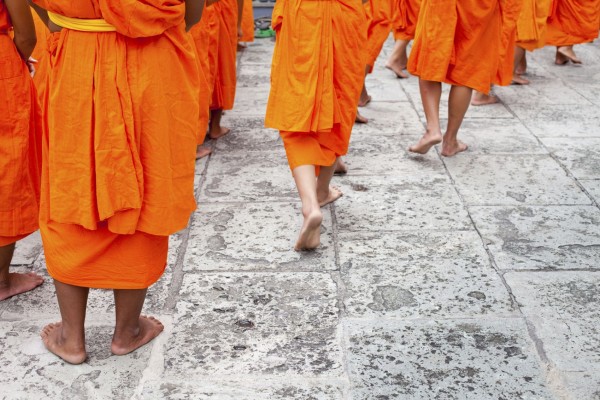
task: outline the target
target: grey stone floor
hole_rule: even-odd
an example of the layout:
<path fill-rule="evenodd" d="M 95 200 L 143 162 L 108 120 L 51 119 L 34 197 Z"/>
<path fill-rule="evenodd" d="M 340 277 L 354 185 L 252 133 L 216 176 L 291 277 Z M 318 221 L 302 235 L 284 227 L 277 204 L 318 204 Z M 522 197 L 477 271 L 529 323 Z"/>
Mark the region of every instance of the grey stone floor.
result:
<path fill-rule="evenodd" d="M 600 399 L 600 44 L 578 46 L 584 66 L 554 67 L 552 49 L 543 49 L 530 58 L 530 85 L 495 89 L 503 103 L 469 110 L 461 136 L 472 148 L 453 159 L 441 158 L 436 150 L 423 157 L 408 155 L 405 148 L 422 134 L 424 120 L 416 79 L 398 80 L 379 63 L 367 84 L 375 101 L 362 111 L 372 123 L 356 127 L 347 161 L 351 173 L 335 180 L 346 196 L 326 210 L 322 247 L 314 253 L 297 253 L 291 250 L 300 223 L 298 199 L 277 132 L 262 127 L 269 86 L 269 67 L 272 43 L 266 39 L 250 46 L 240 57 L 240 78 L 236 109 L 225 116 L 233 134 L 213 144 L 214 155 L 198 164 L 197 189 L 199 207 L 187 229 L 173 237 L 167 273 L 151 290 L 145 310 L 163 320 L 167 329 L 155 342 L 134 354 L 118 358 L 110 355 L 109 346 L 114 308 L 109 291 L 92 292 L 88 319 L 89 361 L 81 366 L 66 365 L 45 351 L 37 334 L 43 325 L 59 318 L 53 287 L 46 274 L 39 235 L 20 243 L 14 270 L 37 271 L 47 277 L 42 288 L 0 304 L 0 398 L 5 399 L 254 399 Z"/>

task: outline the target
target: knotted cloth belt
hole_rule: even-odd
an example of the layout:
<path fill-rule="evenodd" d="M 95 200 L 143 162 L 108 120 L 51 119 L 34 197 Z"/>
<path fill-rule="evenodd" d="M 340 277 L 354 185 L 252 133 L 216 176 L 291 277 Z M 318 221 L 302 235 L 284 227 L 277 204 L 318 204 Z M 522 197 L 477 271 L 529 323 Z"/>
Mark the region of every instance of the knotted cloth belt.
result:
<path fill-rule="evenodd" d="M 84 19 L 68 17 L 48 11 L 49 19 L 55 24 L 63 28 L 85 32 L 115 32 L 116 28 L 102 19 Z"/>

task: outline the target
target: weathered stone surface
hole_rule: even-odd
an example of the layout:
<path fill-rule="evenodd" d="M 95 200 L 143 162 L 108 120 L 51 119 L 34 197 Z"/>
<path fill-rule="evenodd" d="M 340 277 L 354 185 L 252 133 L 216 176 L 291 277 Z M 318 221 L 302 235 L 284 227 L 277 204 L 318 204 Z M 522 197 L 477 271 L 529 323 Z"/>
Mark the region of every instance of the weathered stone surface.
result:
<path fill-rule="evenodd" d="M 386 74 L 384 79 L 377 76 L 369 75 L 366 79 L 366 86 L 369 94 L 372 98 L 372 102 L 408 102 L 408 98 L 397 79 L 393 75 L 390 70 L 390 74 Z"/>
<path fill-rule="evenodd" d="M 354 400 L 371 399 L 431 399 L 435 398 L 454 399 L 553 399 L 551 393 L 546 389 L 542 370 L 533 344 L 527 336 L 527 328 L 523 320 L 519 319 L 429 321 L 416 320 L 352 321 L 346 322 L 348 348 L 349 374 L 353 386 L 350 398 Z"/>
<path fill-rule="evenodd" d="M 352 135 L 354 138 L 358 135 L 365 135 L 375 142 L 374 134 L 378 136 L 382 135 L 421 135 L 424 131 L 424 127 L 417 113 L 410 103 L 402 102 L 372 102 L 366 107 L 358 109 L 360 113 L 369 119 L 369 124 L 355 124 Z"/>
<path fill-rule="evenodd" d="M 283 149 L 283 144 L 277 131 L 264 128 L 264 120 L 261 118 L 241 118 L 235 121 L 235 130 L 216 141 L 216 149 L 218 153 L 226 154 L 230 152 L 268 152 Z M 224 119 L 224 124 L 228 123 L 231 119 Z"/>
<path fill-rule="evenodd" d="M 508 292 L 491 264 L 480 238 L 475 231 L 442 233 L 417 231 L 396 233 L 340 233 L 339 254 L 345 288 L 345 305 L 348 316 L 373 318 L 380 317 L 458 317 L 487 315 L 508 316 L 515 314 Z"/>
<path fill-rule="evenodd" d="M 572 138 L 581 137 L 596 137 L 600 136 L 600 116 L 597 111 L 599 106 L 582 104 L 574 105 L 550 105 L 518 104 L 509 106 L 531 131 L 538 137 L 568 137 Z"/>
<path fill-rule="evenodd" d="M 556 206 L 554 207 L 472 207 L 470 212 L 478 230 L 484 238 L 497 264 L 500 269 L 556 269 L 579 268 L 600 268 L 600 210 L 592 206 Z"/>
<path fill-rule="evenodd" d="M 17 242 L 15 252 L 12 261 L 12 265 L 30 265 L 36 261 L 42 251 L 42 244 L 41 237 L 39 231 L 38 231 L 23 239 Z"/>
<path fill-rule="evenodd" d="M 600 137 L 598 138 L 580 138 L 576 140 L 565 138 L 542 138 L 542 141 L 559 160 L 573 175 L 576 179 L 600 179 Z"/>
<path fill-rule="evenodd" d="M 575 90 L 554 79 L 550 74 L 547 73 L 543 76 L 539 76 L 531 80 L 531 84 L 527 85 L 514 85 L 494 88 L 503 102 L 511 106 L 514 104 L 531 104 L 531 99 L 535 99 L 535 104 L 540 105 L 578 105 L 583 104 L 588 105 L 592 104 L 587 99 Z M 529 74 L 525 77 L 530 80 Z"/>
<path fill-rule="evenodd" d="M 186 274 L 176 309 L 173 332 L 167 343 L 164 357 L 165 379 L 174 379 L 185 376 L 189 379 L 198 379 L 211 374 L 224 374 L 231 375 L 255 373 L 280 375 L 339 376 L 342 372 L 342 360 L 337 331 L 338 311 L 335 284 L 327 273 L 230 273 L 226 274 Z"/>
<path fill-rule="evenodd" d="M 563 382 L 557 382 L 557 386 L 565 385 L 567 393 L 578 393 L 571 398 L 586 399 L 595 399 L 600 393 L 600 333 L 600 274 L 585 272 L 561 272 L 551 273 L 529 272 L 512 272 L 504 275 L 521 307 L 522 311 L 535 328 L 535 332 L 553 369 L 561 376 Z"/>
<path fill-rule="evenodd" d="M 332 235 L 331 213 L 329 208 L 324 209 L 324 222 L 322 227 L 321 246 L 314 252 L 295 252 L 293 248 L 302 224 L 301 208 L 296 204 L 280 203 L 256 203 L 251 204 L 204 205 L 195 216 L 191 229 L 188 248 L 185 258 L 184 267 L 185 272 L 208 270 L 230 271 L 275 269 L 280 270 L 288 270 L 292 269 L 324 271 L 330 269 L 336 269 Z"/>
<path fill-rule="evenodd" d="M 600 204 L 600 180 L 582 180 L 580 182 L 588 192 L 595 201 Z"/>
<path fill-rule="evenodd" d="M 474 155 L 493 154 L 547 154 L 547 152 L 534 136 L 518 120 L 489 120 L 484 122 L 479 120 L 466 120 L 461 127 L 459 135 L 461 141 L 465 142 L 469 146 L 468 151 L 464 154 L 468 156 Z"/>
<path fill-rule="evenodd" d="M 445 163 L 455 182 L 459 191 L 469 205 L 513 205 L 517 204 L 538 205 L 573 204 L 590 204 L 590 200 L 571 177 L 567 176 L 563 169 L 550 157 L 546 155 L 510 155 L 468 156 L 445 159 Z"/>

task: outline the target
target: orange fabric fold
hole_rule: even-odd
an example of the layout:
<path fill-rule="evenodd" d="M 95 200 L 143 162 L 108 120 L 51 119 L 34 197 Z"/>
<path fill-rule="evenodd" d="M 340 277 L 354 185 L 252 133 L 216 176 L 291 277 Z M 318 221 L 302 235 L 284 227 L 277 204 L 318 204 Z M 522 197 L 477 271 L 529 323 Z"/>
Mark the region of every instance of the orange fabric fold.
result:
<path fill-rule="evenodd" d="M 238 40 L 241 42 L 253 42 L 255 38 L 254 9 L 253 11 L 252 0 L 244 0 L 244 7 L 242 17 L 242 37 Z"/>
<path fill-rule="evenodd" d="M 492 84 L 509 85 L 512 79 L 515 38 L 515 25 L 520 11 L 521 3 L 516 0 L 423 0 L 419 17 L 415 39 L 408 64 L 408 70 L 422 79 L 470 87 L 483 93 L 489 93 Z"/>
<path fill-rule="evenodd" d="M 532 51 L 539 48 L 544 47 L 546 40 L 547 21 L 552 4 L 552 0 L 524 0 L 523 6 L 517 22 L 517 37 L 516 41 L 518 46 L 527 50 Z"/>
<path fill-rule="evenodd" d="M 600 0 L 554 0 L 553 8 L 550 16 L 548 20 L 548 28 L 546 36 L 546 44 L 554 46 L 566 46 L 580 44 L 590 42 L 598 37 L 600 21 Z"/>
<path fill-rule="evenodd" d="M 210 109 L 216 109 L 229 110 L 233 109 L 235 98 L 237 79 L 236 69 L 238 34 L 237 24 L 238 16 L 238 5 L 236 0 L 221 0 L 210 7 L 215 7 L 219 20 L 219 33 L 216 76 L 211 105 Z"/>
<path fill-rule="evenodd" d="M 16 236 L 0 236 L 0 247 L 2 247 L 10 245 L 15 243 L 23 239 L 31 234 L 32 233 L 27 233 L 29 234 L 25 234 Z"/>
<path fill-rule="evenodd" d="M 35 25 L 37 40 L 37 44 L 31 56 L 38 61 L 35 65 L 36 71 L 33 78 L 41 104 L 43 103 L 43 99 L 47 85 L 47 81 L 49 73 L 50 64 L 48 50 L 48 38 L 50 35 L 50 31 L 39 17 L 36 12 L 31 9 Z"/>
<path fill-rule="evenodd" d="M 5 4 L 0 1 L 0 33 L 0 52 L 0 217 L 0 236 L 3 242 L 12 243 L 38 229 L 40 193 L 42 120 L 36 90 L 27 67 L 17 50 L 12 39 L 7 33 L 12 27 Z"/>
<path fill-rule="evenodd" d="M 370 0 L 365 5 L 365 9 L 368 21 L 367 40 L 367 61 L 366 65 L 373 67 L 380 53 L 385 42 L 392 31 L 393 25 L 394 8 L 392 0 Z"/>
<path fill-rule="evenodd" d="M 410 40 L 414 39 L 421 4 L 421 0 L 395 0 L 393 10 L 393 16 L 392 20 L 394 36 L 395 40 Z"/>
<path fill-rule="evenodd" d="M 329 153 L 338 156 L 346 154 L 356 113 L 356 107 L 362 86 L 365 62 L 363 47 L 366 39 L 366 17 L 360 0 L 307 1 L 291 0 L 277 3 L 273 13 L 273 27 L 277 32 L 271 75 L 271 87 L 266 116 L 266 126 L 281 130 L 291 167 L 297 166 L 298 161 L 314 165 L 329 165 L 333 163 L 330 156 L 322 157 L 321 153 Z M 322 151 L 315 151 L 314 142 L 318 144 Z"/>

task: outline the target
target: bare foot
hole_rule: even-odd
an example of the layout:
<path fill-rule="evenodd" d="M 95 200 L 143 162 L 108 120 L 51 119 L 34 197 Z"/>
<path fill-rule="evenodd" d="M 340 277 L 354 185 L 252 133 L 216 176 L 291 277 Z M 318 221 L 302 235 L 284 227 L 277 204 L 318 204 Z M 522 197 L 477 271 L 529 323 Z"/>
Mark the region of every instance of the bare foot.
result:
<path fill-rule="evenodd" d="M 204 147 L 200 147 L 197 151 L 196 156 L 196 160 L 202 159 L 202 158 L 206 157 L 211 154 L 212 150 L 210 148 Z"/>
<path fill-rule="evenodd" d="M 445 141 L 444 142 L 442 148 L 441 154 L 446 157 L 451 157 L 461 152 L 467 151 L 468 147 L 465 143 L 464 143 L 460 141 L 456 141 L 453 143 L 449 143 Z"/>
<path fill-rule="evenodd" d="M 487 95 L 476 91 L 472 98 L 471 105 L 475 106 L 479 106 L 493 104 L 498 103 L 499 101 L 497 97 L 492 95 Z"/>
<path fill-rule="evenodd" d="M 344 195 L 343 194 L 340 189 L 336 187 L 330 186 L 327 194 L 325 195 L 320 196 L 318 193 L 317 198 L 319 202 L 319 206 L 322 207 L 326 206 L 326 205 L 334 202 Z"/>
<path fill-rule="evenodd" d="M 295 246 L 295 251 L 309 250 L 316 249 L 320 244 L 320 232 L 323 216 L 320 209 L 315 209 L 304 216 L 304 222 Z"/>
<path fill-rule="evenodd" d="M 529 85 L 530 83 L 530 81 L 515 73 L 513 76 L 512 84 L 513 83 L 519 85 Z"/>
<path fill-rule="evenodd" d="M 210 139 L 216 140 L 230 133 L 231 130 L 228 128 L 221 127 L 217 127 L 210 130 L 209 135 Z"/>
<path fill-rule="evenodd" d="M 113 336 L 111 347 L 111 352 L 115 355 L 125 355 L 130 353 L 147 344 L 159 335 L 164 329 L 163 324 L 155 318 L 150 316 L 139 316 L 139 325 L 137 332 L 127 335 L 121 335 L 121 337 Z"/>
<path fill-rule="evenodd" d="M 76 365 L 83 363 L 87 357 L 84 344 L 75 344 L 67 343 L 67 340 L 63 337 L 62 322 L 49 324 L 44 327 L 40 335 L 45 346 L 48 350 L 68 363 Z"/>
<path fill-rule="evenodd" d="M 344 161 L 340 156 L 337 160 L 336 166 L 334 172 L 335 175 L 343 175 L 347 174 L 348 170 L 348 169 Z"/>
<path fill-rule="evenodd" d="M 569 60 L 575 64 L 582 64 L 582 62 L 576 55 L 573 49 L 573 46 L 562 46 L 557 48 L 556 59 L 556 64 L 561 65 L 565 65 Z"/>
<path fill-rule="evenodd" d="M 0 284 L 0 301 L 7 299 L 13 296 L 27 292 L 43 284 L 44 280 L 42 277 L 34 273 L 27 273 L 23 274 L 19 273 L 9 273 L 8 282 Z"/>
<path fill-rule="evenodd" d="M 523 56 L 516 67 L 514 72 L 515 72 L 516 75 L 522 75 L 526 73 L 527 69 L 527 60 L 526 56 Z"/>
<path fill-rule="evenodd" d="M 404 71 L 405 66 L 397 66 L 390 64 L 388 64 L 384 67 L 394 72 L 398 79 L 405 79 L 409 78 L 408 73 L 407 75 Z"/>
<path fill-rule="evenodd" d="M 434 134 L 427 132 L 425 134 L 419 141 L 416 145 L 411 146 L 408 150 L 411 152 L 419 154 L 426 154 L 433 146 L 438 144 L 442 142 L 442 136 L 439 132 Z"/>
<path fill-rule="evenodd" d="M 373 98 L 369 95 L 365 95 L 367 96 L 361 96 L 360 100 L 359 98 L 358 106 L 360 107 L 364 107 L 370 103 L 372 99 Z"/>
<path fill-rule="evenodd" d="M 368 118 L 362 116 L 358 111 L 357 114 L 355 118 L 355 121 L 356 123 L 365 124 L 369 122 Z"/>

